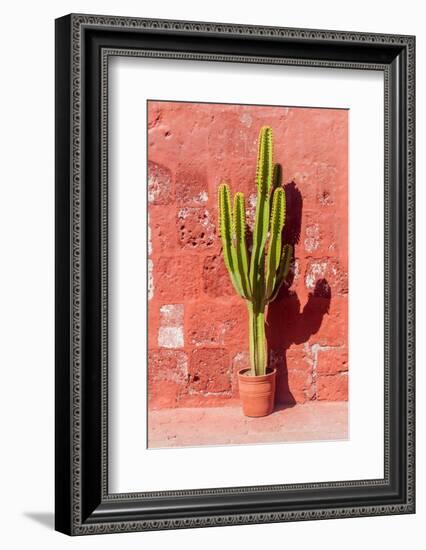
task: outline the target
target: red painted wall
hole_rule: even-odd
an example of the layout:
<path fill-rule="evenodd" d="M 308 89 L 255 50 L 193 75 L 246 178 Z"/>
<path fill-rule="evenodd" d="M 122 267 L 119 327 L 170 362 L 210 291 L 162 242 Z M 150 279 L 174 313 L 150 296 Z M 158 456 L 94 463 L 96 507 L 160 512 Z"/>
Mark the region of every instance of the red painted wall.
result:
<path fill-rule="evenodd" d="M 232 192 L 243 191 L 246 196 L 249 224 L 253 218 L 256 193 L 254 181 L 259 128 L 263 125 L 272 126 L 274 139 L 274 162 L 281 162 L 288 209 L 284 240 L 294 244 L 295 256 L 292 271 L 276 300 L 269 307 L 267 328 L 270 364 L 278 368 L 277 402 L 303 403 L 309 400 L 348 400 L 348 110 L 163 102 L 149 101 L 148 106 L 149 297 L 148 308 L 148 372 L 150 408 L 222 405 L 238 397 L 236 371 L 248 364 L 248 339 L 246 306 L 242 299 L 235 295 L 223 262 L 217 228 L 217 187 L 221 181 L 229 182 Z"/>

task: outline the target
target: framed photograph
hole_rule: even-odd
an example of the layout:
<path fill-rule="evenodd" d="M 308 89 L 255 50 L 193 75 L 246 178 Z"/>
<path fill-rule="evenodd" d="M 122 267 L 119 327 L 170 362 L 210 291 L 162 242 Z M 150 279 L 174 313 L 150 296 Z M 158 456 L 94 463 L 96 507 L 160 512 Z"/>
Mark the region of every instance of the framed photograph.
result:
<path fill-rule="evenodd" d="M 414 389 L 414 327 L 415 37 L 407 36 L 72 14 L 56 21 L 56 530 L 73 535 L 415 513 Z"/>

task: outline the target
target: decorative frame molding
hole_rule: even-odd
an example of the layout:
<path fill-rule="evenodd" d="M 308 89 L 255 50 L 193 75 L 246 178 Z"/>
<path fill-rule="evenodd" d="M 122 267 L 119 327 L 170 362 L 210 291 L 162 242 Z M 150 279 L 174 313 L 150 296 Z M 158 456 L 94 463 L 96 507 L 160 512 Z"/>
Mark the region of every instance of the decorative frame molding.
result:
<path fill-rule="evenodd" d="M 414 307 L 415 37 L 406 36 L 177 21 L 72 14 L 56 20 L 56 451 L 56 529 L 73 535 L 346 517 L 414 513 L 414 384 Z M 253 63 L 264 63 L 383 71 L 385 80 L 385 319 L 385 390 L 384 479 L 373 480 L 147 493 L 108 494 L 107 455 L 108 356 L 107 349 L 108 292 L 107 215 L 108 186 L 107 155 L 108 92 L 108 58 L 116 55 Z"/>

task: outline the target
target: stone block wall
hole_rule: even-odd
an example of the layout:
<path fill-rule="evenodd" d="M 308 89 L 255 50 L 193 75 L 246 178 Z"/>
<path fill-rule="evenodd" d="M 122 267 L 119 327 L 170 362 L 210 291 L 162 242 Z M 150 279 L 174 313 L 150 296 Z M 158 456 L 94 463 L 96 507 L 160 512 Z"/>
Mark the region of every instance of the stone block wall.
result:
<path fill-rule="evenodd" d="M 244 301 L 234 294 L 223 260 L 217 225 L 217 187 L 223 180 L 230 184 L 233 193 L 239 190 L 245 192 L 249 226 L 253 223 L 256 193 L 254 180 L 259 129 L 263 125 L 272 126 L 274 138 L 274 161 L 281 163 L 288 210 L 284 241 L 294 244 L 294 260 L 288 282 L 268 309 L 267 326 L 270 365 L 278 368 L 277 402 L 302 403 L 311 400 L 348 400 L 348 114 L 347 110 L 148 101 L 148 220 L 149 225 L 148 268 L 148 375 L 150 408 L 224 405 L 238 398 L 236 371 L 248 365 L 247 311 Z"/>

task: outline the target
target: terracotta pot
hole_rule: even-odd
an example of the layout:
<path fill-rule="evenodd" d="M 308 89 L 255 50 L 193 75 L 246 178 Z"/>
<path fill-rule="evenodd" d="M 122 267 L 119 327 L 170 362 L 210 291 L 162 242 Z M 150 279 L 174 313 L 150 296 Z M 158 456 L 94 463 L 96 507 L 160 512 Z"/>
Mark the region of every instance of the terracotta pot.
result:
<path fill-rule="evenodd" d="M 267 369 L 266 375 L 256 376 L 250 376 L 250 369 L 245 368 L 240 370 L 238 373 L 239 391 L 244 415 L 251 417 L 259 417 L 266 416 L 272 413 L 274 406 L 276 378 L 276 369 L 271 370 Z"/>

